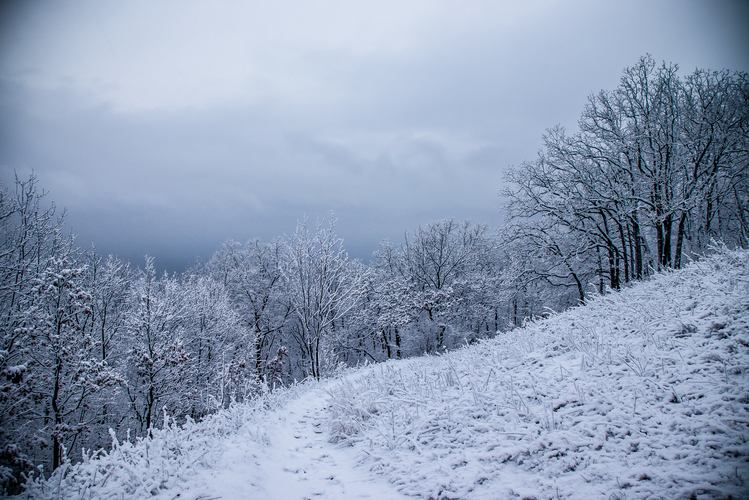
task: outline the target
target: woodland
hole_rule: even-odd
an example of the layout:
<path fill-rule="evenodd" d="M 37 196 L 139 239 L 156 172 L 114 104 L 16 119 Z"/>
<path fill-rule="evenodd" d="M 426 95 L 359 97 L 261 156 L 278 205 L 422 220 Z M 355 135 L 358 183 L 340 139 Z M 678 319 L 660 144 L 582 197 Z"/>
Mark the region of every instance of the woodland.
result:
<path fill-rule="evenodd" d="M 78 246 L 75 236 L 63 232 L 64 218 L 33 175 L 0 190 L 0 493 L 18 493 L 30 473 L 47 475 L 68 461 L 77 461 L 83 450 L 107 447 L 115 436 L 121 441 L 149 435 L 165 421 L 164 413 L 177 421 L 199 420 L 222 409 L 302 380 L 326 378 L 350 366 L 445 352 L 486 338 L 498 337 L 531 319 L 562 311 L 665 270 L 680 268 L 719 241 L 731 248 L 749 246 L 749 73 L 700 69 L 681 77 L 677 65 L 656 62 L 648 55 L 624 70 L 618 87 L 591 95 L 573 134 L 558 126 L 547 130 L 538 157 L 508 169 L 504 191 L 506 223 L 498 228 L 449 218 L 428 223 L 406 232 L 401 242 L 382 241 L 368 264 L 349 258 L 335 229 L 335 220 L 302 220 L 292 234 L 267 241 L 225 242 L 208 261 L 178 274 L 156 274 L 153 256 L 135 264 Z"/>

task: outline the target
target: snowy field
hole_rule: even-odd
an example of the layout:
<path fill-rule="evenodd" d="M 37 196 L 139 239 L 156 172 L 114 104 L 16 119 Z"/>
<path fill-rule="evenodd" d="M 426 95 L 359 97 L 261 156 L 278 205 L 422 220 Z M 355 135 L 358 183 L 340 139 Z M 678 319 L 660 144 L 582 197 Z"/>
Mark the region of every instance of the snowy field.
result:
<path fill-rule="evenodd" d="M 175 500 L 350 498 L 494 499 L 601 498 L 609 499 L 670 498 L 749 498 L 749 252 L 723 250 L 714 256 L 617 293 L 591 299 L 589 305 L 558 314 L 477 345 L 441 355 L 381 364 L 347 372 L 333 380 L 303 383 L 181 427 L 168 423 L 149 440 L 121 443 L 74 466 L 65 466 L 48 480 L 34 483 L 24 498 L 123 499 L 151 498 Z"/>

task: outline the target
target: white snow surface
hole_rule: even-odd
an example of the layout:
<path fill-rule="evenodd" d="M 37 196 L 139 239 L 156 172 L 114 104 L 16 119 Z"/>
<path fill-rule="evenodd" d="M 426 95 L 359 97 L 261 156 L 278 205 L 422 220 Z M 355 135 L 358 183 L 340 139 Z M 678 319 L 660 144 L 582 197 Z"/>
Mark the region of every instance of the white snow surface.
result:
<path fill-rule="evenodd" d="M 749 498 L 749 252 L 724 249 L 680 271 L 665 273 L 619 292 L 592 298 L 588 305 L 557 314 L 489 340 L 448 353 L 348 370 L 333 380 L 305 383 L 267 394 L 250 404 L 235 406 L 198 422 L 177 426 L 170 420 L 149 439 L 115 444 L 110 452 L 99 452 L 76 465 L 63 466 L 48 480 L 34 481 L 24 498 L 216 500 L 245 499 L 394 499 L 699 498 Z"/>

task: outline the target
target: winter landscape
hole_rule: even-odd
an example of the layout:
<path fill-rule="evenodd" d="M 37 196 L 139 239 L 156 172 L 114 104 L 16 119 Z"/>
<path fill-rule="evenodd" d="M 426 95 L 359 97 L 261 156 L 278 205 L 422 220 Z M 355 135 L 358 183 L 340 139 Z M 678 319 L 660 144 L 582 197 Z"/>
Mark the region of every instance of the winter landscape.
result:
<path fill-rule="evenodd" d="M 475 498 L 745 498 L 749 490 L 749 377 L 749 252 L 718 249 L 712 256 L 618 292 L 592 298 L 589 304 L 532 323 L 495 338 L 441 354 L 344 370 L 324 381 L 309 381 L 262 395 L 248 403 L 236 404 L 199 422 L 178 426 L 169 420 L 149 438 L 114 444 L 111 451 L 95 453 L 33 485 L 28 498 L 284 499 L 289 498 Z"/>
<path fill-rule="evenodd" d="M 22 500 L 418 499 L 422 500 L 663 499 L 749 499 L 749 53 L 746 41 L 747 3 L 676 0 L 378 1 L 129 1 L 61 0 L 54 2 L 0 2 L 0 496 Z"/>
<path fill-rule="evenodd" d="M 0 352 L 0 476 L 4 493 L 27 499 L 96 498 L 230 499 L 235 498 L 741 498 L 749 494 L 748 393 L 749 289 L 747 244 L 749 81 L 746 73 L 698 70 L 681 80 L 676 68 L 645 57 L 624 71 L 619 88 L 590 97 L 576 134 L 550 128 L 538 158 L 508 171 L 506 225 L 492 230 L 486 225 L 446 218 L 419 226 L 398 244 L 384 239 L 368 264 L 347 255 L 333 219 L 300 220 L 294 233 L 270 241 L 227 242 L 205 263 L 198 262 L 181 274 L 156 271 L 152 256 L 142 267 L 80 247 L 34 175 L 3 190 L 0 198 L 3 348 Z"/>

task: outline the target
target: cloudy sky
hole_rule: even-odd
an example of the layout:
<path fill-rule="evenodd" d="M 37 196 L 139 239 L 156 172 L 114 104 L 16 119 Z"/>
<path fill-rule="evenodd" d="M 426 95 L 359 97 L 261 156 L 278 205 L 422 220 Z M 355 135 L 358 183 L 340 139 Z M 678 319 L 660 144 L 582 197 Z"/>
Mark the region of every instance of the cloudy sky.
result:
<path fill-rule="evenodd" d="M 162 268 L 179 271 L 197 258 L 206 259 L 227 239 L 270 238 L 292 233 L 299 218 L 336 214 L 338 232 L 352 256 L 368 260 L 383 237 L 400 243 L 404 231 L 445 216 L 497 225 L 502 222 L 500 192 L 506 167 L 535 157 L 545 129 L 559 123 L 573 130 L 589 93 L 616 87 L 622 71 L 648 52 L 657 60 L 678 63 L 684 75 L 697 68 L 749 70 L 748 11 L 746 2 L 670 0 L 396 1 L 127 1 L 60 1 L 3 2 L 0 12 L 0 180 L 8 186 L 15 173 L 24 178 L 33 170 L 56 205 L 68 208 L 68 222 L 84 247 L 95 241 L 100 254 L 114 253 L 140 264 L 144 254 L 154 255 Z"/>

